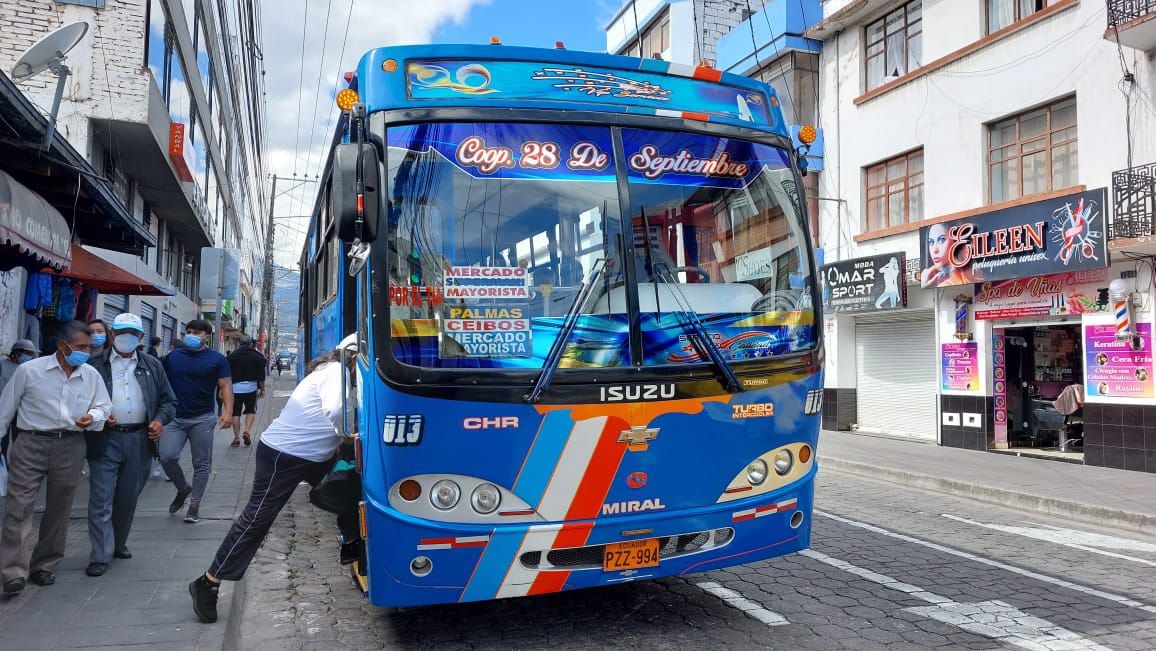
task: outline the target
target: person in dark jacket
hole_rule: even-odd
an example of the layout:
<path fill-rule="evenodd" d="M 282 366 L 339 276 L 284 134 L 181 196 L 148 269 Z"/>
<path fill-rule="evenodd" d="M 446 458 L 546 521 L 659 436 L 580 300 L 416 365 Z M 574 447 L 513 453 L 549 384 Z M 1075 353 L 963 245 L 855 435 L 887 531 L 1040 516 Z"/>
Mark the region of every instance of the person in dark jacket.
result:
<path fill-rule="evenodd" d="M 112 559 L 127 559 L 133 557 L 126 545 L 140 494 L 147 479 L 150 466 L 149 440 L 157 441 L 163 433 L 163 426 L 174 418 L 176 407 L 176 399 L 160 359 L 137 350 L 143 331 L 141 317 L 127 313 L 117 316 L 112 325 L 112 347 L 90 363 L 100 374 L 111 397 L 112 411 L 103 431 L 89 436 L 90 488 L 88 522 L 91 547 L 90 562 L 85 572 L 89 576 L 101 576 L 107 571 Z"/>
<path fill-rule="evenodd" d="M 159 348 L 162 342 L 161 338 L 153 336 L 150 340 L 150 344 L 147 352 L 155 358 L 160 358 Z"/>
<path fill-rule="evenodd" d="M 238 348 L 228 356 L 232 376 L 234 400 L 233 405 L 233 423 L 234 439 L 231 445 L 237 448 L 243 440 L 245 446 L 252 445 L 251 434 L 255 420 L 257 400 L 264 397 L 264 386 L 266 378 L 267 359 L 255 349 L 252 337 L 242 334 L 238 339 Z M 241 417 L 243 413 L 245 421 L 244 430 L 241 429 Z"/>

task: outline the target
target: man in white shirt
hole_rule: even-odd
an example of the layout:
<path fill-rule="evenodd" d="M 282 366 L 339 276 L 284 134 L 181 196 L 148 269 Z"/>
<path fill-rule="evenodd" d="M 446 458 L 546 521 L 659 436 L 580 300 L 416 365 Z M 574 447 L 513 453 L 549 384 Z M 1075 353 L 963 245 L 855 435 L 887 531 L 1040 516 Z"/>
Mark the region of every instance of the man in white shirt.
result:
<path fill-rule="evenodd" d="M 8 453 L 9 478 L 3 525 L 0 535 L 0 573 L 4 594 L 13 595 L 23 590 L 27 580 L 44 587 L 55 582 L 55 567 L 64 556 L 69 516 L 86 452 L 85 432 L 102 428 L 111 411 L 109 394 L 98 372 L 86 364 L 93 343 L 88 325 L 74 320 L 63 325 L 58 335 L 56 354 L 22 363 L 0 396 L 0 422 L 10 422 L 15 416 L 17 436 Z M 31 552 L 28 548 L 36 496 L 45 478 L 47 482 L 47 497 L 36 546 Z"/>
<path fill-rule="evenodd" d="M 117 316 L 111 326 L 111 351 L 89 362 L 101 376 L 111 396 L 112 412 L 103 431 L 89 435 L 90 490 L 88 512 L 89 537 L 92 548 L 86 574 L 95 577 L 105 574 L 112 559 L 130 559 L 132 555 L 126 545 L 139 497 L 149 466 L 148 441 L 161 439 L 163 428 L 175 416 L 176 400 L 160 360 L 147 353 L 137 350 L 144 333 L 142 319 L 135 314 L 125 313 Z"/>
<path fill-rule="evenodd" d="M 194 601 L 194 611 L 202 622 L 211 623 L 217 620 L 216 605 L 221 580 L 237 581 L 242 577 L 276 517 L 302 481 L 315 485 L 334 467 L 336 451 L 342 439 L 345 402 L 342 397 L 343 375 L 352 369 L 356 351 L 355 338 L 351 334 L 335 351 L 300 382 L 277 419 L 261 434 L 256 451 L 256 464 L 250 499 L 221 544 L 207 572 L 190 583 L 189 589 Z"/>

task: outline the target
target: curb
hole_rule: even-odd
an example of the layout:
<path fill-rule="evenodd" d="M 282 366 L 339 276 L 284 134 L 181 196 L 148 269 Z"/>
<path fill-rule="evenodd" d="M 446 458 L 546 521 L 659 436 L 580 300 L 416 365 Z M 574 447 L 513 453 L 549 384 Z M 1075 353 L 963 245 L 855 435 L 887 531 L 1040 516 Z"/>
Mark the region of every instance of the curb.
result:
<path fill-rule="evenodd" d="M 817 455 L 822 467 L 828 470 L 967 498 L 1001 506 L 1079 520 L 1092 525 L 1116 527 L 1156 537 L 1156 516 L 1022 492 L 891 468 L 884 466 Z"/>

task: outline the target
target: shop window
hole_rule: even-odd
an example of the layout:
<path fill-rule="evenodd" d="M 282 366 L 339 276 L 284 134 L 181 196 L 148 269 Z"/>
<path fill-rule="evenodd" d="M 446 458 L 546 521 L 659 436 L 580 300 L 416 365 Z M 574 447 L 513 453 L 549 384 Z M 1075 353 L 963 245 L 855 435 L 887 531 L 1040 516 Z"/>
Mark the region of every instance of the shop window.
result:
<path fill-rule="evenodd" d="M 922 40 L 921 0 L 916 0 L 905 4 L 889 12 L 877 20 L 867 25 L 865 32 L 866 91 L 870 90 L 913 71 L 922 64 Z"/>
<path fill-rule="evenodd" d="M 989 199 L 992 204 L 1073 186 L 1077 184 L 1077 136 L 1076 101 L 1073 96 L 1047 106 L 1041 107 L 989 125 Z"/>
<path fill-rule="evenodd" d="M 669 10 L 667 9 L 641 31 L 641 36 L 632 40 L 618 53 L 627 56 L 651 58 L 656 54 L 664 56 L 670 45 L 670 23 Z M 641 52 L 639 48 L 640 42 L 642 47 Z"/>
<path fill-rule="evenodd" d="M 986 0 L 987 34 L 993 33 L 1016 22 L 1027 18 L 1059 0 Z"/>
<path fill-rule="evenodd" d="M 879 163 L 865 169 L 866 205 L 866 228 L 868 232 L 920 221 L 924 218 L 923 182 L 923 150 L 921 149 Z"/>

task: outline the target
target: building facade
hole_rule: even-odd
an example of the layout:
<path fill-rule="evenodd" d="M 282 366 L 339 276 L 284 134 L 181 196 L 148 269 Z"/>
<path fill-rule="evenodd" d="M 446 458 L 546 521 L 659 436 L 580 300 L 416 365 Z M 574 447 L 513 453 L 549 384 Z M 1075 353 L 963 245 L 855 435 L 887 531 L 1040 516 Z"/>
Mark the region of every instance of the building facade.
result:
<path fill-rule="evenodd" d="M 824 427 L 922 438 L 949 446 L 1061 457 L 1096 465 L 1156 472 L 1156 398 L 1152 365 L 1154 217 L 1156 190 L 1156 64 L 1156 4 L 1078 0 L 952 0 L 828 0 L 806 37 L 821 42 L 818 120 L 825 134 L 824 168 L 819 186 L 818 234 L 824 257 L 827 357 Z M 1126 305 L 1131 339 L 1116 338 L 1116 312 Z M 1066 398 L 1079 396 L 1084 409 L 1071 414 Z"/>
<path fill-rule="evenodd" d="M 141 314 L 151 335 L 161 337 L 163 348 L 194 318 L 213 318 L 214 303 L 200 301 L 200 259 L 202 246 L 228 247 L 242 250 L 240 296 L 223 310 L 223 331 L 235 334 L 256 327 L 258 292 L 254 291 L 263 258 L 263 220 L 267 204 L 264 169 L 264 104 L 260 62 L 259 6 L 254 3 L 195 0 L 0 0 L 0 28 L 6 35 L 0 45 L 0 67 L 10 70 L 20 55 L 39 38 L 64 23 L 88 22 L 89 32 L 67 58 L 72 71 L 59 112 L 57 129 L 114 188 L 133 219 L 148 229 L 156 243 L 141 252 L 89 246 L 89 251 L 151 283 L 173 289 L 172 297 L 102 294 L 96 316 L 110 316 L 126 310 Z M 56 78 L 43 74 L 19 85 L 41 107 L 50 106 Z"/>
<path fill-rule="evenodd" d="M 651 58 L 657 56 L 668 62 L 686 65 L 698 65 L 704 61 L 712 65 L 717 61 L 717 41 L 766 4 L 765 0 L 627 0 L 606 26 L 606 51 L 610 53 Z"/>

